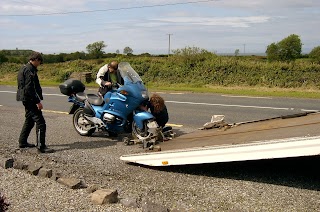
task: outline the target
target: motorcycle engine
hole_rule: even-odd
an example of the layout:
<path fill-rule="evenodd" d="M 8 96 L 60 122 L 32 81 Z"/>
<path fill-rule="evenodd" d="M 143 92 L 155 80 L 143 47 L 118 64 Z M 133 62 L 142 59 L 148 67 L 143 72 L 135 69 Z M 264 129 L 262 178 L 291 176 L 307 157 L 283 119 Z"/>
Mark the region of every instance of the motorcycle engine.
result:
<path fill-rule="evenodd" d="M 103 117 L 103 121 L 107 123 L 111 123 L 115 121 L 115 116 L 111 114 L 107 113 L 104 113 Z"/>

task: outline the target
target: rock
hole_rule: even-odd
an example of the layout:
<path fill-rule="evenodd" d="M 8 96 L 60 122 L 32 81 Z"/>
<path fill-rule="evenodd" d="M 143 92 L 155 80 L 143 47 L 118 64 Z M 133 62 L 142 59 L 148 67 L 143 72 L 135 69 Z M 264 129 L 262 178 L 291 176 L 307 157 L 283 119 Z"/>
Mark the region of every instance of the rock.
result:
<path fill-rule="evenodd" d="M 168 212 L 170 211 L 167 207 L 160 205 L 156 203 L 154 203 L 148 200 L 143 200 L 141 204 L 142 204 L 141 207 L 143 212 L 156 212 L 154 211 L 161 212 Z"/>
<path fill-rule="evenodd" d="M 29 164 L 27 169 L 28 173 L 29 173 L 33 175 L 38 175 L 39 171 L 42 167 L 43 166 L 39 164 L 35 164 L 31 163 L 33 164 Z"/>
<path fill-rule="evenodd" d="M 120 199 L 120 202 L 123 206 L 128 207 L 137 208 L 139 207 L 137 198 L 122 198 L 124 199 Z"/>
<path fill-rule="evenodd" d="M 91 197 L 91 201 L 95 204 L 98 205 L 102 205 L 106 203 L 116 203 L 118 200 L 118 194 L 117 190 L 109 189 L 101 189 L 92 193 Z"/>
<path fill-rule="evenodd" d="M 19 161 L 15 160 L 13 164 L 13 168 L 16 169 L 24 170 L 28 170 L 28 165 L 21 161 Z"/>
<path fill-rule="evenodd" d="M 51 175 L 51 180 L 52 178 L 55 182 L 56 181 L 63 176 L 62 175 L 62 174 L 58 172 L 53 172 L 52 177 Z"/>
<path fill-rule="evenodd" d="M 95 184 L 88 186 L 87 191 L 87 192 L 91 194 L 92 193 L 100 189 L 100 186 L 96 184 Z"/>
<path fill-rule="evenodd" d="M 58 181 L 57 182 L 61 183 L 61 184 L 65 185 L 70 188 L 73 189 L 77 189 L 84 188 L 84 183 L 80 180 L 73 178 L 60 178 L 56 180 Z"/>
<path fill-rule="evenodd" d="M 38 173 L 38 176 L 47 178 L 51 178 L 52 176 L 52 170 L 51 169 L 41 168 Z"/>
<path fill-rule="evenodd" d="M 12 158 L 1 158 L 0 156 L 0 161 L 1 167 L 5 168 L 3 169 L 12 168 L 14 163 L 14 159 Z"/>

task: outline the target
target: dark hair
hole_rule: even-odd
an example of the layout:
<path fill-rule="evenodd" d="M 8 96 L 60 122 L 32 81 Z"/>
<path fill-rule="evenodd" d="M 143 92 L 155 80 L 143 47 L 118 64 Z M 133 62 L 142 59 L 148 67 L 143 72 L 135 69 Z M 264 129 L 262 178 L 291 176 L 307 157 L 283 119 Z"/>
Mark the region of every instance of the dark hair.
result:
<path fill-rule="evenodd" d="M 150 98 L 150 102 L 153 107 L 154 107 L 154 112 L 157 113 L 161 112 L 164 108 L 165 106 L 165 102 L 163 98 L 159 95 L 157 94 L 153 94 Z"/>
<path fill-rule="evenodd" d="M 42 53 L 36 52 L 32 52 L 32 53 L 29 58 L 29 60 L 33 61 L 36 60 L 43 62 L 43 58 L 41 54 Z"/>
<path fill-rule="evenodd" d="M 112 68 L 113 70 L 117 70 L 118 68 L 118 62 L 114 61 L 112 61 L 108 66 Z"/>

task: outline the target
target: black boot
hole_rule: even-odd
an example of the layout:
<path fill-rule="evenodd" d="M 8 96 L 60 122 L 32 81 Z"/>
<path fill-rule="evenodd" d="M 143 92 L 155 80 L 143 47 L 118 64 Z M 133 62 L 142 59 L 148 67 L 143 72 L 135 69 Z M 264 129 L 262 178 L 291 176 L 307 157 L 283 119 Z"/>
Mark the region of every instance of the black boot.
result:
<path fill-rule="evenodd" d="M 37 132 L 37 147 L 39 152 L 42 153 L 53 153 L 54 151 L 54 150 L 47 147 L 45 143 L 45 130 L 42 130 L 38 129 Z"/>
<path fill-rule="evenodd" d="M 19 148 L 32 148 L 36 146 L 33 144 L 28 143 L 27 140 L 31 131 L 34 126 L 34 123 L 32 119 L 28 118 L 26 119 L 20 134 L 19 141 Z M 28 117 L 27 114 L 26 117 Z"/>
<path fill-rule="evenodd" d="M 41 153 L 53 153 L 54 151 L 54 149 L 51 149 L 45 146 L 43 147 L 42 145 L 39 149 L 38 147 L 38 151 Z"/>
<path fill-rule="evenodd" d="M 30 148 L 37 147 L 33 144 L 32 144 L 25 142 L 27 143 L 21 143 L 19 144 L 19 148 Z"/>

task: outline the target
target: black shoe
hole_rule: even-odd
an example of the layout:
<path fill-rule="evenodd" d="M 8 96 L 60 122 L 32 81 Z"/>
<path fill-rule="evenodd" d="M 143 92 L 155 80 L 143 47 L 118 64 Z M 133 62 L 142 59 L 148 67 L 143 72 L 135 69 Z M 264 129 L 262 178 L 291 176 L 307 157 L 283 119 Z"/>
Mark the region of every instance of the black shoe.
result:
<path fill-rule="evenodd" d="M 33 144 L 27 143 L 23 144 L 21 144 L 20 143 L 19 148 L 32 148 L 37 147 Z"/>
<path fill-rule="evenodd" d="M 172 128 L 171 126 L 165 126 L 162 130 L 162 132 L 165 132 L 173 129 Z"/>
<path fill-rule="evenodd" d="M 41 153 L 53 153 L 54 151 L 54 149 L 51 149 L 47 147 L 41 147 L 37 149 L 39 150 L 38 151 Z"/>

